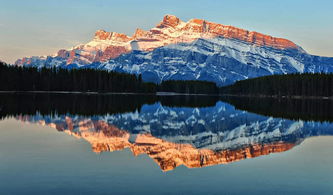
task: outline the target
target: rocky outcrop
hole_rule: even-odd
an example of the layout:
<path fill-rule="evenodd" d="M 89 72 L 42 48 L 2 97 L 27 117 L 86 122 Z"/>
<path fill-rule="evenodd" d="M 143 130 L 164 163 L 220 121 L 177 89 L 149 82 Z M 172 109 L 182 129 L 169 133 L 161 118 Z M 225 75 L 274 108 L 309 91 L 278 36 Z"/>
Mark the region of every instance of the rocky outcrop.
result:
<path fill-rule="evenodd" d="M 182 23 L 182 22 L 178 17 L 171 15 L 168 15 L 164 16 L 164 17 L 161 23 L 160 23 L 155 27 L 160 28 L 170 27 L 174 28 Z"/>
<path fill-rule="evenodd" d="M 99 40 L 112 40 L 120 42 L 127 42 L 131 40 L 132 40 L 132 38 L 127 36 L 127 35 L 121 33 L 113 32 L 107 32 L 103 30 L 100 30 L 96 31 L 94 39 Z"/>

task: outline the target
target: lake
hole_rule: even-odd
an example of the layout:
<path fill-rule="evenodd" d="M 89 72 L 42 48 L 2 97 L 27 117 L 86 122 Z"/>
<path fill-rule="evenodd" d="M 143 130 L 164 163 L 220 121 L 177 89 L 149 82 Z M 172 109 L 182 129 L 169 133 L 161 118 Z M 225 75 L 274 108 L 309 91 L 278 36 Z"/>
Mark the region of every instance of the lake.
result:
<path fill-rule="evenodd" d="M 1 93 L 0 98 L 0 184 L 0 194 L 242 194 L 333 194 L 333 102 L 329 100 L 255 98 L 235 97 L 168 95 L 163 96 L 126 94 L 101 95 L 91 94 L 47 94 L 41 93 L 9 94 Z"/>

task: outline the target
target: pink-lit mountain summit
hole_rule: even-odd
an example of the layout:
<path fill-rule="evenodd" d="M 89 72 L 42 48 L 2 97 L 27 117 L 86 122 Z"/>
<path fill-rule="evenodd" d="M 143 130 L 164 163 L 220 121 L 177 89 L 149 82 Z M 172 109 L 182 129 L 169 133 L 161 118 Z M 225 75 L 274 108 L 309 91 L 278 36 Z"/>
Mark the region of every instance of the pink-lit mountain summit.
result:
<path fill-rule="evenodd" d="M 220 85 L 230 84 L 235 81 L 254 77 L 275 74 L 284 74 L 298 72 L 333 72 L 333 59 L 309 55 L 299 46 L 289 40 L 242 29 L 236 27 L 219 24 L 200 19 L 192 19 L 186 22 L 173 15 L 167 15 L 154 27 L 147 31 L 138 28 L 132 36 L 120 33 L 101 30 L 96 31 L 94 38 L 88 43 L 79 45 L 67 50 L 61 49 L 55 56 L 30 57 L 19 59 L 15 64 L 21 66 L 48 67 L 75 68 L 96 68 L 136 74 L 142 74 L 144 81 L 159 82 L 172 79 L 179 80 L 203 80 L 216 82 Z"/>
<path fill-rule="evenodd" d="M 280 49 L 298 48 L 298 46 L 289 40 L 274 37 L 256 32 L 252 32 L 231 26 L 222 25 L 200 19 L 194 19 L 184 22 L 177 17 L 172 15 L 166 15 L 160 23 L 148 31 L 138 28 L 132 36 L 129 36 L 121 33 L 113 32 L 107 32 L 103 30 L 97 30 L 92 41 L 74 47 L 68 50 L 63 49 L 58 51 L 57 56 L 67 59 L 67 64 L 75 63 L 84 64 L 88 64 L 94 62 L 103 62 L 117 57 L 122 54 L 130 52 L 134 49 L 146 51 L 151 51 L 159 47 L 184 42 L 188 43 L 200 38 L 213 38 L 218 36 L 222 36 L 228 38 L 236 39 L 260 46 L 267 46 Z M 28 64 L 33 63 L 33 57 L 31 58 L 24 58 L 16 62 L 17 65 Z M 138 47 L 133 46 L 135 43 Z"/>

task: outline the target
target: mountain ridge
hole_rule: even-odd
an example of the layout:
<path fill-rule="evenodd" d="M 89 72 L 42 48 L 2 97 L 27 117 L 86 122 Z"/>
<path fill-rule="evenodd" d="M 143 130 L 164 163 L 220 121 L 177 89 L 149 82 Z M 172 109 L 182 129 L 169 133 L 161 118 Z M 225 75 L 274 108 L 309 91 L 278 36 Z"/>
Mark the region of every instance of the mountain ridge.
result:
<path fill-rule="evenodd" d="M 198 80 L 215 82 L 220 86 L 232 84 L 236 81 L 251 78 L 276 74 L 303 73 L 308 72 L 312 73 L 321 72 L 328 73 L 333 72 L 333 58 L 310 55 L 299 46 L 286 39 L 273 37 L 256 32 L 211 22 L 201 19 L 194 19 L 184 22 L 174 15 L 166 15 L 159 24 L 147 31 L 138 28 L 132 36 L 114 32 L 107 32 L 103 30 L 96 31 L 94 39 L 86 44 L 79 45 L 69 50 L 60 50 L 55 56 L 37 57 L 19 59 L 15 64 L 20 66 L 75 68 L 92 68 L 136 74 L 141 74 L 144 81 L 159 83 L 165 80 Z"/>
<path fill-rule="evenodd" d="M 166 15 L 161 22 L 151 29 L 147 31 L 137 28 L 132 37 L 122 33 L 110 32 L 101 29 L 96 31 L 93 40 L 85 44 L 80 44 L 68 50 L 62 49 L 59 50 L 56 55 L 49 57 L 58 57 L 66 59 L 66 64 L 76 63 L 83 64 L 87 64 L 95 62 L 104 62 L 110 59 L 114 59 L 120 55 L 135 50 L 132 42 L 137 42 L 140 51 L 151 51 L 159 47 L 165 46 L 170 44 L 191 42 L 199 38 L 213 38 L 217 36 L 222 36 L 228 38 L 233 38 L 249 42 L 261 46 L 269 46 L 280 49 L 302 49 L 294 43 L 286 39 L 274 37 L 253 31 L 249 31 L 239 28 L 227 25 L 218 24 L 201 19 L 192 19 L 187 22 L 184 22 L 174 15 Z M 33 63 L 39 57 L 35 56 L 19 59 L 14 63 L 17 65 L 28 65 Z"/>

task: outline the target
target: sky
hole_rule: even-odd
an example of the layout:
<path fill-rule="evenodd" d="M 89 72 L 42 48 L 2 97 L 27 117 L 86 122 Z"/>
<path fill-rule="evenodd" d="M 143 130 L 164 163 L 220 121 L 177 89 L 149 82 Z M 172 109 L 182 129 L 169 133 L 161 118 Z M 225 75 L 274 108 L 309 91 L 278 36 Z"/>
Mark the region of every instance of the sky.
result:
<path fill-rule="evenodd" d="M 317 55 L 333 57 L 333 14 L 332 10 L 333 0 L 202 0 L 84 0 L 0 0 L 0 60 L 10 63 L 14 63 L 16 59 L 28 56 L 37 56 L 55 54 L 59 49 L 70 48 L 78 44 L 87 42 L 91 40 L 96 30 L 100 29 L 132 35 L 137 28 L 148 30 L 161 21 L 164 15 L 169 14 L 175 15 L 184 21 L 194 18 L 199 18 L 218 23 L 235 26 L 245 29 L 288 39 L 303 47 L 307 52 Z"/>

